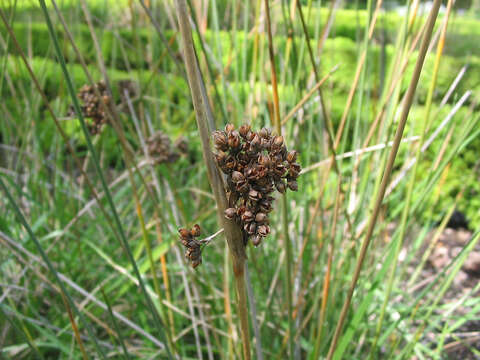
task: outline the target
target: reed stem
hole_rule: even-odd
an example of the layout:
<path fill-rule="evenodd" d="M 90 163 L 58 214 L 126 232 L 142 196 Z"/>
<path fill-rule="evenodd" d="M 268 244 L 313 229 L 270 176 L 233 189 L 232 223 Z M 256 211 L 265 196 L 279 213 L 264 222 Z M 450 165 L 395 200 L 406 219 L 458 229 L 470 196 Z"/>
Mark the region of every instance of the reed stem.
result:
<path fill-rule="evenodd" d="M 348 312 L 353 294 L 359 277 L 369 244 L 370 243 L 385 193 L 390 177 L 406 123 L 425 58 L 433 29 L 441 2 L 441 0 L 435 0 L 429 16 L 423 39 L 420 48 L 418 57 L 409 87 L 405 96 L 404 104 L 397 129 L 395 134 L 394 141 L 384 172 L 381 184 L 377 194 L 373 210 L 365 237 L 363 241 L 351 284 L 348 291 L 347 296 L 342 309 L 328 353 L 327 360 L 332 359 Z"/>
<path fill-rule="evenodd" d="M 244 274 L 246 255 L 241 230 L 235 222 L 225 218 L 224 212 L 227 207 L 228 203 L 226 196 L 223 178 L 221 174 L 216 166 L 210 146 L 210 134 L 208 121 L 207 117 L 212 115 L 207 107 L 208 105 L 202 96 L 202 86 L 200 76 L 200 72 L 195 53 L 187 9 L 187 5 L 185 0 L 176 0 L 175 2 L 180 31 L 183 44 L 184 59 L 187 72 L 187 76 L 196 116 L 197 125 L 202 145 L 202 151 L 207 170 L 207 175 L 216 200 L 219 223 L 223 226 L 225 235 L 230 251 L 232 261 L 237 297 L 237 307 L 240 324 L 244 359 L 251 360 L 246 290 Z"/>

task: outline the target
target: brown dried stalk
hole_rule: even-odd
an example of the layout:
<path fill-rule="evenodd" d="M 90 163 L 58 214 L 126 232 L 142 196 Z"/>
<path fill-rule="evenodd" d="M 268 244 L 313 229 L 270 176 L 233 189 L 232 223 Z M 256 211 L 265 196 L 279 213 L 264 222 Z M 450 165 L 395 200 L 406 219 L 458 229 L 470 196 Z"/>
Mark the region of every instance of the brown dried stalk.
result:
<path fill-rule="evenodd" d="M 343 305 L 341 312 L 329 350 L 327 360 L 332 359 L 350 306 L 351 301 L 362 267 L 375 227 L 383 200 L 393 167 L 412 103 L 427 51 L 433 29 L 441 2 L 441 0 L 435 0 L 429 16 L 426 29 L 423 37 L 414 71 L 405 97 L 404 104 L 397 129 L 394 138 L 394 142 L 387 161 L 379 191 L 377 195 L 365 238 L 364 238 L 358 259 L 356 265 L 352 281 L 349 288 L 346 299 Z"/>
<path fill-rule="evenodd" d="M 224 212 L 228 205 L 223 178 L 216 165 L 210 145 L 210 133 L 207 120 L 207 114 L 208 110 L 201 93 L 202 86 L 200 76 L 200 70 L 196 59 L 187 9 L 187 5 L 185 0 L 176 0 L 175 2 L 180 31 L 182 38 L 185 65 L 195 111 L 197 124 L 202 144 L 202 150 L 205 163 L 207 167 L 207 173 L 213 192 L 217 206 L 217 212 L 219 224 L 223 226 L 225 235 L 230 251 L 235 279 L 238 302 L 237 306 L 240 322 L 244 359 L 250 359 L 250 343 L 248 323 L 248 317 L 244 274 L 246 255 L 240 227 L 234 221 L 224 218 Z"/>

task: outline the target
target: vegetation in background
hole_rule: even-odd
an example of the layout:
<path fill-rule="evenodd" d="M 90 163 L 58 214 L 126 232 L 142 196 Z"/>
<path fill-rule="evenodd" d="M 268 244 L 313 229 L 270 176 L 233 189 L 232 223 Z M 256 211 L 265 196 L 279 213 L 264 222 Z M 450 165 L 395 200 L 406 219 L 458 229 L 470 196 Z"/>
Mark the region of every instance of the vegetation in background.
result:
<path fill-rule="evenodd" d="M 175 1 L 0 1 L 0 355 L 8 358 L 451 358 L 461 342 L 462 350 L 474 357 L 480 355 L 475 341 L 463 340 L 468 328 L 479 322 L 478 283 L 452 299 L 458 275 L 478 249 L 480 212 L 478 97 L 480 95 L 480 30 L 473 10 L 464 16 L 452 9 L 440 14 L 433 27 L 432 40 L 423 47 L 429 13 L 419 13 L 416 1 L 407 1 L 408 17 L 381 11 L 380 2 L 370 0 L 338 8 L 338 1 L 188 1 L 200 87 L 191 94 Z M 238 128 L 244 122 L 254 134 L 262 128 L 275 128 L 272 138 L 299 153 L 284 153 L 287 178 L 272 181 L 282 194 L 287 187 L 295 191 L 273 201 L 266 192 L 261 212 L 240 211 L 233 198 L 229 205 L 219 201 L 204 156 L 214 155 L 196 125 L 195 95 L 204 106 L 205 130 L 223 129 L 228 122 Z M 428 254 L 438 246 L 435 231 L 442 232 L 455 209 L 466 214 L 472 234 L 462 248 L 433 274 Z M 222 207 L 253 237 L 246 247 L 246 268 L 238 288 L 243 259 L 232 267 Z M 248 183 L 243 174 L 230 173 L 227 183 L 242 193 Z M 227 167 L 221 153 L 217 157 L 219 168 Z M 216 134 L 217 150 L 227 150 Z M 247 127 L 238 135 L 250 142 Z M 185 259 L 179 229 L 190 259 Z"/>

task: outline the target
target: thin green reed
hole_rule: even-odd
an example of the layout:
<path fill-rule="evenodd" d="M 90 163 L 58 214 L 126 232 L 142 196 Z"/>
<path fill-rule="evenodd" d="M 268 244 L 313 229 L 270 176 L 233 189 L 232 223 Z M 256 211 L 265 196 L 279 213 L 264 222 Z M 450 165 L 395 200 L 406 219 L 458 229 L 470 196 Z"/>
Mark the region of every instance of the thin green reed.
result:
<path fill-rule="evenodd" d="M 166 351 L 169 358 L 173 358 L 172 354 L 169 348 L 167 337 L 164 330 L 164 325 L 155 308 L 151 299 L 146 290 L 145 285 L 138 268 L 132 253 L 112 197 L 98 160 L 98 156 L 94 147 L 84 119 L 81 110 L 70 75 L 66 66 L 65 59 L 61 51 L 57 36 L 52 23 L 44 0 L 39 0 L 55 50 L 58 59 L 60 64 L 75 111 L 78 117 L 90 152 L 92 157 L 95 169 L 99 177 L 108 203 L 112 211 L 114 221 L 119 231 L 121 242 L 129 260 L 131 263 L 150 312 L 153 318 L 157 330 L 165 344 Z"/>
<path fill-rule="evenodd" d="M 89 336 L 92 340 L 97 351 L 103 359 L 107 359 L 97 340 L 92 328 L 78 308 L 63 283 L 60 279 L 56 271 L 42 247 L 39 241 L 19 208 L 10 192 L 0 176 L 0 185 L 12 207 L 18 220 L 23 226 L 34 243 L 43 260 L 52 274 L 66 298 L 68 303 L 80 320 L 86 329 Z"/>

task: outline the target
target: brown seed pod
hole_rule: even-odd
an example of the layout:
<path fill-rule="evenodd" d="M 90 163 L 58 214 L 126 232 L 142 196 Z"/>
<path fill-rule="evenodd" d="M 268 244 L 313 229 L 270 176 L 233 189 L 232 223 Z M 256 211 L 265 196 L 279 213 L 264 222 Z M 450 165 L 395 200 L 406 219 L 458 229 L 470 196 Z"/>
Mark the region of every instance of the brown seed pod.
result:
<path fill-rule="evenodd" d="M 252 237 L 252 244 L 256 247 L 261 244 L 262 240 L 262 237 L 258 235 L 256 235 Z"/>
<path fill-rule="evenodd" d="M 241 142 L 239 133 L 236 131 L 232 131 L 228 136 L 228 145 L 233 151 L 238 150 L 241 145 Z"/>
<path fill-rule="evenodd" d="M 185 257 L 189 260 L 191 264 L 194 268 L 198 266 L 202 261 L 202 256 L 201 251 L 202 253 L 201 243 L 194 238 L 200 236 L 200 226 L 197 224 L 195 224 L 192 229 L 189 230 L 184 228 L 179 229 L 180 236 L 180 240 L 183 246 L 185 246 Z"/>
<path fill-rule="evenodd" d="M 251 222 L 254 220 L 254 214 L 249 210 L 248 210 L 244 212 L 241 217 L 241 220 L 246 223 Z"/>
<path fill-rule="evenodd" d="M 288 153 L 286 159 L 289 163 L 292 163 L 296 161 L 297 157 L 297 151 L 293 150 L 289 152 Z"/>
<path fill-rule="evenodd" d="M 190 231 L 184 228 L 180 228 L 182 229 L 179 229 L 180 236 L 185 239 L 189 238 L 190 236 Z"/>
<path fill-rule="evenodd" d="M 263 128 L 257 133 L 253 131 L 249 125 L 245 124 L 239 127 L 237 132 L 232 124 L 227 124 L 224 131 L 213 132 L 214 142 L 218 152 L 215 156 L 218 166 L 227 176 L 227 193 L 230 206 L 225 212 L 225 218 L 234 219 L 242 228 L 244 240 L 252 239 L 252 243 L 256 246 L 260 244 L 263 238 L 270 233 L 268 214 L 272 211 L 274 199 L 271 195 L 275 189 L 282 194 L 288 189 L 297 191 L 298 187 L 296 180 L 300 172 L 300 165 L 296 164 L 297 154 L 295 150 L 288 152 L 285 143 L 285 139 L 279 135 L 273 135 L 269 129 Z"/>
<path fill-rule="evenodd" d="M 191 230 L 191 232 L 192 236 L 196 237 L 200 236 L 201 230 L 200 226 L 197 224 L 195 224 Z"/>
<path fill-rule="evenodd" d="M 245 180 L 245 178 L 243 174 L 241 172 L 237 171 L 233 171 L 231 177 L 233 182 L 236 183 L 240 182 Z"/>
<path fill-rule="evenodd" d="M 249 223 L 247 223 L 244 225 L 244 229 L 247 233 L 247 234 L 251 235 L 255 234 L 256 228 L 256 224 L 253 222 Z"/>
<path fill-rule="evenodd" d="M 244 138 L 248 138 L 247 137 L 249 133 L 251 128 L 250 125 L 245 124 L 241 126 L 240 125 L 239 131 L 240 135 Z"/>
<path fill-rule="evenodd" d="M 221 131 L 214 131 L 213 136 L 213 140 L 216 148 L 219 150 L 225 151 L 228 150 L 227 137 L 225 133 Z"/>
<path fill-rule="evenodd" d="M 275 183 L 276 190 L 277 189 L 280 193 L 284 194 L 286 190 L 286 186 L 285 183 L 281 180 Z"/>
<path fill-rule="evenodd" d="M 257 234 L 261 236 L 261 237 L 265 237 L 270 233 L 270 229 L 268 225 L 259 225 L 257 229 Z"/>
<path fill-rule="evenodd" d="M 227 208 L 224 213 L 226 218 L 229 219 L 234 219 L 236 215 L 236 211 L 237 212 L 235 208 Z"/>
<path fill-rule="evenodd" d="M 272 146 L 277 149 L 281 148 L 282 144 L 283 146 L 283 141 L 284 141 L 282 136 L 276 136 L 273 141 Z"/>
<path fill-rule="evenodd" d="M 256 190 L 252 189 L 251 189 L 248 194 L 250 200 L 253 201 L 257 201 L 261 199 L 261 193 Z"/>
<path fill-rule="evenodd" d="M 167 135 L 160 131 L 158 131 L 153 134 L 146 140 L 147 148 L 149 155 L 153 160 L 155 164 L 166 163 L 171 163 L 177 161 L 180 156 L 177 152 L 173 150 L 170 138 Z"/>
<path fill-rule="evenodd" d="M 288 181 L 287 185 L 289 189 L 293 191 L 297 191 L 298 189 L 298 184 L 296 180 L 290 180 L 292 181 Z"/>
<path fill-rule="evenodd" d="M 255 222 L 259 223 L 260 224 L 266 221 L 267 219 L 268 218 L 266 214 L 261 212 L 258 212 L 255 217 Z"/>

